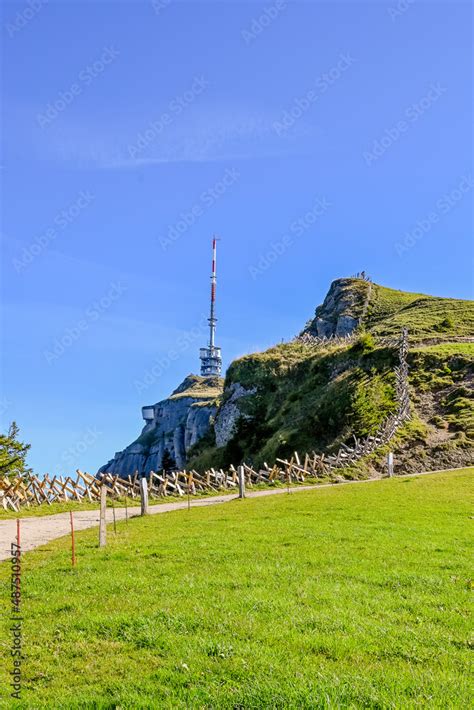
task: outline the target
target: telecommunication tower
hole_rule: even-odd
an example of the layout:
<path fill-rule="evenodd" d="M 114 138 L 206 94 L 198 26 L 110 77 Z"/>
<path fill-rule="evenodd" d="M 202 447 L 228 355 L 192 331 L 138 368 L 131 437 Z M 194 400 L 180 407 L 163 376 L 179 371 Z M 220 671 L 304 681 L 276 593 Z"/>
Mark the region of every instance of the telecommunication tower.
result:
<path fill-rule="evenodd" d="M 221 348 L 215 345 L 215 337 L 217 320 L 215 316 L 216 282 L 216 273 L 217 238 L 215 236 L 212 241 L 213 257 L 212 261 L 211 284 L 211 296 L 209 324 L 210 333 L 208 346 L 200 349 L 201 371 L 201 376 L 207 377 L 212 376 L 221 376 L 222 366 Z"/>

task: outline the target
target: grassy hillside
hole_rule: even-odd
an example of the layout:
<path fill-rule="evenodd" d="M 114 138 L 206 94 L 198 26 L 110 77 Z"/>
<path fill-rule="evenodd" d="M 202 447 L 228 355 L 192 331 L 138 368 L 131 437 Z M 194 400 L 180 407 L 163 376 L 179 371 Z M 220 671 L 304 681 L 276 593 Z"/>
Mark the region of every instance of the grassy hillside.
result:
<path fill-rule="evenodd" d="M 474 335 L 474 304 L 470 301 L 440 298 L 395 290 L 372 284 L 371 295 L 364 326 L 370 331 L 378 335 L 387 335 L 399 333 L 403 327 L 407 327 L 411 336 L 434 336 L 442 334 L 453 337 Z"/>
<path fill-rule="evenodd" d="M 108 548 L 97 549 L 97 529 L 77 534 L 78 567 L 71 571 L 69 539 L 59 540 L 23 558 L 24 653 L 22 702 L 14 703 L 19 708 L 207 708 L 381 708 L 465 708 L 469 706 L 469 651 L 470 541 L 467 525 L 471 484 L 469 472 L 454 472 L 407 479 L 395 479 L 231 503 L 119 523 L 116 537 L 110 527 Z M 8 708 L 9 658 L 4 653 L 0 662 L 0 707 Z M 10 564 L 0 564 L 3 610 L 7 608 Z M 8 618 L 4 613 L 0 635 L 4 649 L 9 643 Z"/>
<path fill-rule="evenodd" d="M 277 457 L 291 456 L 294 450 L 332 452 L 343 442 L 349 442 L 353 433 L 359 437 L 374 433 L 385 416 L 396 409 L 393 368 L 397 363 L 397 353 L 393 348 L 373 346 L 370 340 L 363 336 L 351 347 L 332 345 L 315 349 L 299 343 L 280 345 L 265 352 L 245 357 L 233 363 L 227 373 L 226 386 L 238 381 L 247 388 L 258 385 L 257 393 L 241 401 L 241 411 L 252 419 L 241 419 L 235 437 L 224 447 L 216 449 L 211 438 L 202 441 L 195 450 L 189 466 L 204 468 L 211 465 L 219 467 L 246 460 L 261 466 L 265 460 L 271 465 Z M 432 462 L 435 467 L 450 463 L 448 454 L 470 463 L 469 449 L 474 445 L 474 393 L 471 386 L 474 375 L 474 343 L 450 343 L 417 348 L 409 354 L 410 378 L 414 406 L 413 421 L 405 428 L 407 437 L 400 439 L 400 447 L 406 447 L 412 436 L 418 443 L 430 444 L 433 449 Z M 428 459 L 419 465 L 427 468 L 431 465 Z M 431 402 L 428 413 L 425 404 L 429 397 Z"/>
<path fill-rule="evenodd" d="M 474 302 L 433 297 L 393 290 L 356 279 L 343 280 L 339 293 L 347 307 L 344 313 L 355 317 L 354 306 L 360 311 L 364 293 L 370 296 L 359 339 L 353 344 L 331 344 L 315 347 L 295 341 L 244 357 L 232 363 L 227 372 L 223 400 L 224 404 L 234 382 L 250 389 L 257 386 L 257 393 L 238 402 L 242 416 L 232 440 L 224 447 L 216 448 L 212 433 L 200 442 L 191 453 L 189 466 L 199 469 L 237 464 L 244 460 L 258 465 L 273 464 L 276 458 L 291 456 L 294 451 L 334 452 L 342 443 L 350 443 L 353 433 L 359 438 L 374 433 L 384 418 L 396 408 L 393 369 L 399 360 L 396 350 L 385 343 L 383 338 L 398 336 L 403 327 L 408 327 L 412 349 L 409 356 L 413 408 L 413 419 L 394 444 L 401 450 L 416 451 L 418 469 L 468 464 L 474 460 L 474 342 L 460 342 L 460 337 L 474 336 Z M 352 299 L 349 292 L 352 287 L 357 291 Z M 420 453 L 424 447 L 428 452 L 428 458 Z M 404 466 L 412 466 L 405 456 Z"/>

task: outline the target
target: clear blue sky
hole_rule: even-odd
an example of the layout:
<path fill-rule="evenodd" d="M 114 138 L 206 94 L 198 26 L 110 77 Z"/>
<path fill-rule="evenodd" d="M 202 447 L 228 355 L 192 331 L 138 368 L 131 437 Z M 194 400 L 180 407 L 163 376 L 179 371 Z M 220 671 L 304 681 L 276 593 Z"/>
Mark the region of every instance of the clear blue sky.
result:
<path fill-rule="evenodd" d="M 207 314 L 211 235 L 219 233 L 218 338 L 226 361 L 296 335 L 323 298 L 332 279 L 365 269 L 376 282 L 397 288 L 459 298 L 472 298 L 472 11 L 470 3 L 444 2 L 225 2 L 42 2 L 2 4 L 3 67 L 2 252 L 3 389 L 2 427 L 15 418 L 25 439 L 33 445 L 28 459 L 37 472 L 93 471 L 135 438 L 142 427 L 140 407 L 162 399 L 190 372 L 198 372 L 198 348 L 207 342 L 201 319 Z"/>

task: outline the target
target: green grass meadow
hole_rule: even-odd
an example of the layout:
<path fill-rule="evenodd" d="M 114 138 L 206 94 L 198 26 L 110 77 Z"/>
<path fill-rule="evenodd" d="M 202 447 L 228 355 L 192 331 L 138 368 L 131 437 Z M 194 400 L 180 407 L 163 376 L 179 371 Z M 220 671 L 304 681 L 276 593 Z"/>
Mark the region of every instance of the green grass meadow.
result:
<path fill-rule="evenodd" d="M 109 525 L 107 549 L 97 549 L 97 528 L 77 534 L 78 566 L 71 570 L 68 537 L 24 555 L 22 589 L 24 653 L 22 701 L 9 699 L 9 562 L 0 564 L 2 617 L 0 667 L 0 706 L 30 708 L 250 708 L 470 708 L 468 603 L 472 587 L 469 555 L 472 469 L 416 477 L 386 480 L 239 501 L 120 522 L 116 536 Z"/>

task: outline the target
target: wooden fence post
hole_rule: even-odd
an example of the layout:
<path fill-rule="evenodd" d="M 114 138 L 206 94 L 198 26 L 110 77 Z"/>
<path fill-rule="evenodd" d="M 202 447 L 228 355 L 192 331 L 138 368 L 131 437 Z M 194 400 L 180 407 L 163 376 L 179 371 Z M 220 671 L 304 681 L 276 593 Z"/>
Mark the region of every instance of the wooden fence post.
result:
<path fill-rule="evenodd" d="M 387 456 L 387 465 L 388 477 L 393 477 L 394 465 L 394 463 L 393 452 L 389 452 Z"/>
<path fill-rule="evenodd" d="M 189 473 L 187 479 L 187 495 L 188 511 L 190 510 L 191 506 L 190 498 L 191 492 L 192 477 L 192 473 Z"/>
<path fill-rule="evenodd" d="M 141 516 L 148 514 L 148 487 L 147 480 L 144 475 L 140 480 L 140 484 L 141 506 Z"/>
<path fill-rule="evenodd" d="M 238 473 L 239 497 L 241 499 L 245 498 L 246 494 L 245 493 L 245 482 L 244 467 L 239 465 L 238 469 Z"/>
<path fill-rule="evenodd" d="M 106 487 L 103 482 L 100 489 L 100 513 L 99 536 L 99 547 L 106 547 L 106 499 L 107 491 Z"/>

